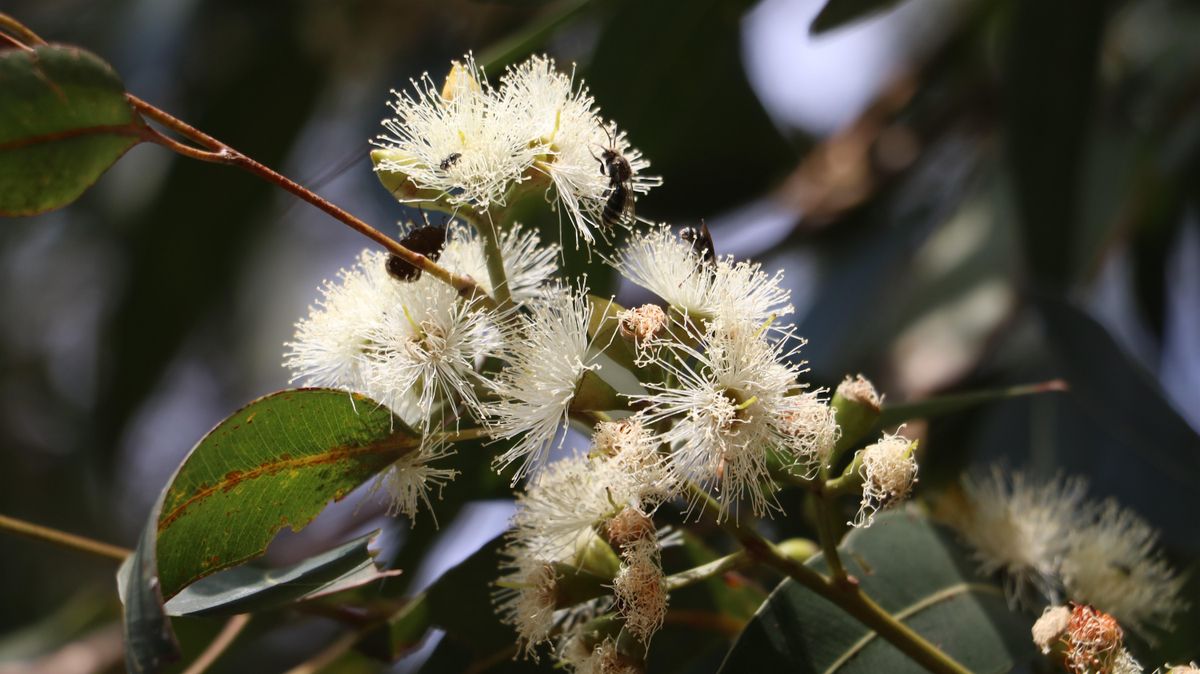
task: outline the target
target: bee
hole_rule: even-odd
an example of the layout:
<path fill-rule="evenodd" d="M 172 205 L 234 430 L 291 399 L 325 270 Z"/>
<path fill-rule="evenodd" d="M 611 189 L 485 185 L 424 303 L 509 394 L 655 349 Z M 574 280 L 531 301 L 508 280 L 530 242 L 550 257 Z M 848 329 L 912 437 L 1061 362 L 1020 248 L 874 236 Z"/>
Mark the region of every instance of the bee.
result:
<path fill-rule="evenodd" d="M 692 253 L 698 256 L 703 264 L 715 266 L 716 262 L 715 246 L 710 232 L 704 220 L 701 220 L 699 227 L 686 227 L 679 232 L 679 237 L 690 244 Z"/>
<path fill-rule="evenodd" d="M 448 156 L 440 162 L 439 166 L 442 171 L 446 171 L 457 163 L 462 156 L 458 151 Z"/>
<path fill-rule="evenodd" d="M 609 147 L 603 148 L 599 157 L 595 157 L 599 163 L 601 174 L 609 178 L 609 187 L 605 194 L 605 204 L 601 217 L 601 224 L 607 228 L 615 224 L 626 222 L 633 215 L 634 199 L 631 181 L 633 173 L 630 163 L 616 148 L 616 139 L 611 128 L 609 134 Z"/>
<path fill-rule="evenodd" d="M 444 224 L 439 226 L 430 224 L 428 217 L 422 212 L 425 225 L 413 229 L 400 239 L 401 245 L 434 261 L 438 260 L 447 241 L 448 227 Z M 421 269 L 412 265 L 400 257 L 394 254 L 389 254 L 386 264 L 386 271 L 395 279 L 406 282 L 412 282 L 418 280 L 422 273 Z"/>

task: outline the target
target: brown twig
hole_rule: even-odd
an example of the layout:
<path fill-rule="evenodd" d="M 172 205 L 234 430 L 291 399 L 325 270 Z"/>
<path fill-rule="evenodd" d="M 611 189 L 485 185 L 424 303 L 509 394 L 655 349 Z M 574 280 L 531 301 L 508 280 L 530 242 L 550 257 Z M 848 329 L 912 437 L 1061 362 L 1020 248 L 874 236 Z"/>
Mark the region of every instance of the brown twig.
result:
<path fill-rule="evenodd" d="M 481 289 L 469 276 L 453 273 L 424 256 L 409 249 L 360 219 L 301 185 L 194 127 L 131 94 L 126 95 L 133 108 L 150 120 L 201 146 L 197 148 L 177 141 L 159 132 L 154 132 L 146 138 L 191 159 L 239 167 L 291 193 L 384 247 L 388 251 L 413 266 L 452 286 L 464 297 L 474 299 L 490 309 L 497 306 L 495 300 Z"/>
<path fill-rule="evenodd" d="M 215 638 L 193 663 L 185 670 L 183 674 L 202 674 L 224 653 L 250 621 L 251 614 L 241 614 L 233 616 L 229 619 Z"/>
<path fill-rule="evenodd" d="M 57 544 L 61 546 L 83 551 L 96 555 L 122 561 L 132 554 L 131 550 L 74 534 L 69 533 L 6 516 L 0 514 L 0 528 L 24 536 Z"/>

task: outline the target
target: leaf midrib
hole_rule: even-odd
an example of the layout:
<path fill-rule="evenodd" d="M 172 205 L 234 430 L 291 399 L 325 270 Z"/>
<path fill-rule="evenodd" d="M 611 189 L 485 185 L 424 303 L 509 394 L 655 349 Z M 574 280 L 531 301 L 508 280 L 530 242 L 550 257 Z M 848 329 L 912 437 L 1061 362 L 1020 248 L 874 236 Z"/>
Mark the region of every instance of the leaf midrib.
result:
<path fill-rule="evenodd" d="M 339 446 L 327 451 L 316 454 L 267 462 L 247 471 L 239 472 L 231 478 L 231 471 L 211 485 L 196 491 L 184 501 L 161 516 L 157 527 L 159 534 L 185 514 L 187 509 L 211 496 L 218 491 L 231 489 L 236 485 L 272 475 L 288 469 L 301 468 L 329 463 L 333 463 L 363 455 L 397 451 L 397 458 L 404 453 L 399 450 L 413 450 L 420 442 L 400 432 L 386 438 L 360 446 L 347 448 Z"/>
<path fill-rule="evenodd" d="M 957 583 L 932 594 L 892 614 L 894 618 L 900 621 L 904 621 L 922 611 L 966 593 L 977 592 L 993 594 L 1003 596 L 1002 591 L 991 585 L 984 583 Z M 832 674 L 847 663 L 867 646 L 873 640 L 879 636 L 877 632 L 870 630 L 856 642 L 840 657 L 835 660 L 822 674 Z"/>

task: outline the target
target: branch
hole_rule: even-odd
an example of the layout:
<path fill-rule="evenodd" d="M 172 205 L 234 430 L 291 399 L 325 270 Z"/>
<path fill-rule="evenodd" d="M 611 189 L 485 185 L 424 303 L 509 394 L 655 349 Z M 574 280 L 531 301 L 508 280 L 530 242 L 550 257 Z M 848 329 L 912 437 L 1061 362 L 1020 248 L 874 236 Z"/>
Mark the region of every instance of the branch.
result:
<path fill-rule="evenodd" d="M 92 539 L 2 515 L 0 515 L 0 528 L 26 537 L 49 542 L 62 546 L 121 561 L 133 554 L 131 550 Z"/>
<path fill-rule="evenodd" d="M 204 149 L 194 148 L 156 132 L 149 136 L 150 140 L 187 157 L 207 162 L 237 166 L 287 191 L 320 209 L 351 228 L 383 246 L 388 251 L 415 267 L 454 287 L 462 297 L 478 301 L 485 307 L 494 309 L 497 305 L 494 299 L 486 293 L 468 276 L 454 273 L 424 256 L 409 249 L 355 216 L 292 180 L 194 127 L 131 94 L 127 94 L 127 99 L 137 111 L 181 136 L 198 144 Z"/>

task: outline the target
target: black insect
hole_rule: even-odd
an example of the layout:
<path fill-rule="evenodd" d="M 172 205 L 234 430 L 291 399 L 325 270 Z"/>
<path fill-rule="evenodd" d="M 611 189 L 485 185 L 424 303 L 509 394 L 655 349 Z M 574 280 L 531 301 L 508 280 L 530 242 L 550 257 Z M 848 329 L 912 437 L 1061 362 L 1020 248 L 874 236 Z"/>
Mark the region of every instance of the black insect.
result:
<path fill-rule="evenodd" d="M 444 225 L 431 225 L 422 212 L 425 221 L 424 225 L 413 229 L 400 239 L 401 245 L 434 261 L 438 260 L 447 240 L 448 228 Z M 410 282 L 415 281 L 420 278 L 422 270 L 414 266 L 395 254 L 390 254 L 386 263 L 387 272 L 394 278 L 401 281 Z"/>
<path fill-rule="evenodd" d="M 699 227 L 686 227 L 679 232 L 680 238 L 690 244 L 692 252 L 700 257 L 701 262 L 711 265 L 716 265 L 716 257 L 714 243 L 710 232 L 704 220 L 701 219 Z"/>
<path fill-rule="evenodd" d="M 439 165 L 442 171 L 446 171 L 458 162 L 462 155 L 461 153 L 456 152 L 451 154 L 441 161 Z"/>
<path fill-rule="evenodd" d="M 633 173 L 630 163 L 616 148 L 616 140 L 610 130 L 610 140 L 609 147 L 604 148 L 597 159 L 600 164 L 600 173 L 609 179 L 609 187 L 605 195 L 605 204 L 601 217 L 601 224 L 605 227 L 628 221 L 633 215 L 634 200 L 631 181 Z"/>

